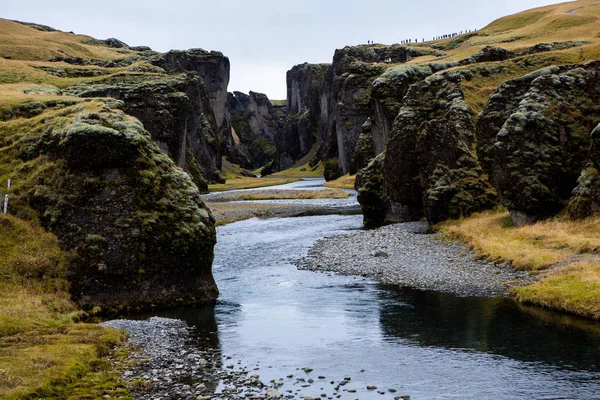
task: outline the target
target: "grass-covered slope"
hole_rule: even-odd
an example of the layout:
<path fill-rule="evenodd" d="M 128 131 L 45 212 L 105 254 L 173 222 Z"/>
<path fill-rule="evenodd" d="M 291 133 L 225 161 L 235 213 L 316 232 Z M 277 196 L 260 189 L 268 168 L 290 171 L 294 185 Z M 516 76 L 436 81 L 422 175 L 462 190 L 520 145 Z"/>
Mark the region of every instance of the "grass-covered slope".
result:
<path fill-rule="evenodd" d="M 70 255 L 61 250 L 55 236 L 46 232 L 34 223 L 9 216 L 0 215 L 0 318 L 0 398 L 9 399 L 68 398 L 100 398 L 108 394 L 112 398 L 127 398 L 127 391 L 120 380 L 118 369 L 106 359 L 108 355 L 119 358 L 126 354 L 124 349 L 115 355 L 114 349 L 118 348 L 124 338 L 120 333 L 91 324 L 75 323 L 82 315 L 71 300 L 68 291 L 67 271 Z"/>

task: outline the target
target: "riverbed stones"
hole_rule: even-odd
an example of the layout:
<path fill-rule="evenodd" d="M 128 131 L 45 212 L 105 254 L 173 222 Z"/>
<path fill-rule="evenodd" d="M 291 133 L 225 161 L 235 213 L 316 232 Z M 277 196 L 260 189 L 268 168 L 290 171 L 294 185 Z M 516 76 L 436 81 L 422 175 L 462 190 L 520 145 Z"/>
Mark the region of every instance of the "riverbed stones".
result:
<path fill-rule="evenodd" d="M 380 228 L 348 235 L 328 238 L 318 241 L 305 257 L 298 261 L 299 268 L 317 271 L 331 271 L 343 274 L 371 277 L 383 283 L 426 290 L 433 290 L 453 293 L 460 296 L 498 296 L 507 295 L 511 286 L 504 283 L 517 284 L 527 282 L 532 278 L 525 273 L 516 271 L 512 268 L 474 259 L 472 255 L 464 245 L 446 243 L 441 241 L 438 235 L 428 234 L 429 226 L 422 222 L 395 224 Z M 372 251 L 381 251 L 388 253 L 390 257 L 372 257 Z"/>

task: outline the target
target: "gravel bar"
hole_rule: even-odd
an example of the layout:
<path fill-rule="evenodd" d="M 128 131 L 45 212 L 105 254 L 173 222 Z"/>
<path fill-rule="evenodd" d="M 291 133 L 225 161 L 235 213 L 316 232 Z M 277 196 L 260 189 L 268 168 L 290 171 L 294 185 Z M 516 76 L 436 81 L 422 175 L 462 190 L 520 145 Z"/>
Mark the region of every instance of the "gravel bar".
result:
<path fill-rule="evenodd" d="M 428 224 L 420 222 L 412 222 L 391 225 L 350 235 L 332 237 L 320 240 L 298 263 L 298 268 L 316 271 L 328 271 L 348 275 L 358 275 L 371 278 L 386 284 L 396 284 L 402 287 L 410 287 L 422 290 L 430 290 L 452 293 L 459 296 L 479 296 L 492 297 L 509 295 L 510 287 L 528 283 L 533 279 L 525 272 L 516 271 L 511 267 L 474 259 L 473 255 L 463 244 L 443 242 L 438 234 L 428 234 Z"/>
<path fill-rule="evenodd" d="M 135 348 L 131 361 L 132 369 L 124 371 L 123 375 L 135 399 L 149 400 L 168 399 L 191 399 L 198 400 L 283 398 L 283 394 L 273 387 L 268 387 L 261 382 L 258 375 L 252 375 L 246 370 L 235 365 L 233 361 L 224 367 L 220 350 L 201 347 L 194 339 L 194 329 L 181 320 L 153 317 L 146 321 L 116 320 L 106 322 L 101 325 L 127 331 L 130 336 L 129 341 Z M 224 363 L 229 363 L 230 358 L 226 357 Z"/>

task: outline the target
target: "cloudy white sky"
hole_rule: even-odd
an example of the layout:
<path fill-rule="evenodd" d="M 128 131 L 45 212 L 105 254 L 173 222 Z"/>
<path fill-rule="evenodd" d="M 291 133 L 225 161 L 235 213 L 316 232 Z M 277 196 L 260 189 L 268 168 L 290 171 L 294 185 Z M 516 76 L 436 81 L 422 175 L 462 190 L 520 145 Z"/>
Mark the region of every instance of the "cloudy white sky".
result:
<path fill-rule="evenodd" d="M 87 34 L 100 39 L 115 37 L 131 45 L 147 45 L 158 51 L 173 49 L 201 48 L 222 51 L 231 60 L 231 78 L 229 89 L 247 92 L 251 90 L 265 93 L 272 99 L 286 98 L 285 73 L 294 65 L 305 62 L 315 63 L 330 62 L 335 49 L 372 40 L 379 43 L 391 44 L 407 38 L 431 39 L 435 35 L 469 29 L 480 28 L 499 17 L 535 7 L 563 2 L 548 0 L 497 0 L 493 1 L 467 0 L 425 1 L 413 0 L 298 0 L 291 2 L 283 0 L 120 0 L 87 1 L 83 0 L 0 0 L 0 17 L 44 24 L 65 31 Z"/>

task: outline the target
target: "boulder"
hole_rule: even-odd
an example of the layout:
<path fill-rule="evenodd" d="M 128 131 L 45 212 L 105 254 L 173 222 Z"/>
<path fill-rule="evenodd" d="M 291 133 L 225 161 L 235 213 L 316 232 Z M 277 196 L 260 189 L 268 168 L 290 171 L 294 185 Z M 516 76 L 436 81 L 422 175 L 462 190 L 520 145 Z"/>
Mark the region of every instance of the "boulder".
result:
<path fill-rule="evenodd" d="M 561 211 L 577 185 L 577 180 L 589 157 L 590 140 L 589 135 L 600 119 L 600 112 L 596 105 L 600 100 L 599 62 L 591 62 L 587 64 L 545 68 L 523 77 L 506 82 L 493 94 L 478 121 L 478 152 L 483 165 L 499 195 L 502 202 L 510 211 L 514 223 L 518 226 L 534 222 L 554 215 Z"/>
<path fill-rule="evenodd" d="M 47 118 L 35 148 L 38 156 L 50 161 L 45 169 L 33 171 L 26 196 L 31 207 L 36 210 L 43 225 L 57 235 L 63 248 L 72 253 L 69 275 L 73 299 L 86 311 L 99 306 L 105 314 L 170 307 L 177 305 L 214 301 L 218 293 L 211 271 L 214 245 L 216 241 L 214 219 L 200 197 L 200 193 L 188 175 L 176 166 L 152 141 L 151 135 L 138 120 L 101 103 L 92 103 L 85 107 L 73 107 Z"/>

